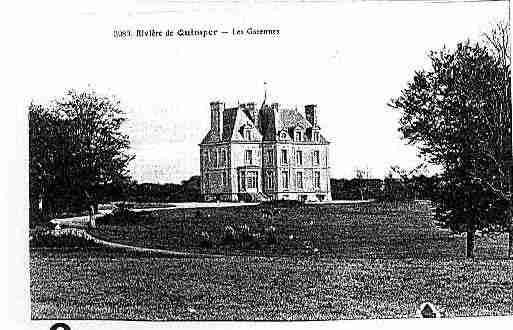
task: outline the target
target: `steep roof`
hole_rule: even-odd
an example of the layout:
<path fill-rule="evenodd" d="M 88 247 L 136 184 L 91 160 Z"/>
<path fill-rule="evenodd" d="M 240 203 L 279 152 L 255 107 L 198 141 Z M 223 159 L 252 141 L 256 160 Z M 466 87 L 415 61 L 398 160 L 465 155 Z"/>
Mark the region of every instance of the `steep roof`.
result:
<path fill-rule="evenodd" d="M 250 123 L 255 127 L 258 134 L 257 140 L 273 141 L 277 140 L 278 134 L 284 130 L 291 136 L 293 129 L 299 126 L 305 129 L 307 136 L 311 137 L 312 125 L 296 108 L 274 108 L 266 104 L 264 100 L 260 109 L 252 114 L 242 105 L 232 108 L 226 108 L 223 113 L 223 132 L 221 141 L 216 140 L 214 135 L 210 130 L 202 141 L 201 144 L 241 140 L 242 136 L 237 129 L 240 126 Z M 320 143 L 329 143 L 320 133 Z"/>
<path fill-rule="evenodd" d="M 276 126 L 278 130 L 294 128 L 298 126 L 302 126 L 304 128 L 308 128 L 312 127 L 311 123 L 306 120 L 303 115 L 299 113 L 297 109 L 288 109 L 282 108 L 284 109 L 278 109 L 279 125 Z"/>

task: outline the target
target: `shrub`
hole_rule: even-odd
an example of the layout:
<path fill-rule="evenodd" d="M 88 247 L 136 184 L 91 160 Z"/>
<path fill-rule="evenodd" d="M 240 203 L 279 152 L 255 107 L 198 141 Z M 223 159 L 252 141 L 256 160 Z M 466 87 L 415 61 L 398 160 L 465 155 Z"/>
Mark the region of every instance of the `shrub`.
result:
<path fill-rule="evenodd" d="M 200 246 L 206 248 L 211 248 L 214 244 L 209 233 L 204 231 L 203 230 L 200 234 Z"/>
<path fill-rule="evenodd" d="M 246 224 L 245 223 L 240 226 L 240 237 L 241 241 L 246 242 L 252 241 L 253 239 L 253 235 L 251 232 L 250 227 Z"/>
<path fill-rule="evenodd" d="M 237 234 L 235 230 L 232 226 L 228 225 L 224 227 L 224 229 L 223 242 L 227 243 L 236 241 L 237 237 Z"/>
<path fill-rule="evenodd" d="M 276 228 L 273 226 L 269 226 L 264 229 L 264 233 L 265 239 L 268 244 L 276 244 L 277 242 L 276 232 Z"/>
<path fill-rule="evenodd" d="M 29 242 L 29 246 L 32 248 L 76 248 L 95 247 L 100 246 L 96 243 L 83 237 L 78 237 L 70 233 L 64 233 L 60 234 L 54 231 L 37 231 L 31 235 Z"/>
<path fill-rule="evenodd" d="M 273 200 L 271 201 L 266 201 L 261 203 L 260 205 L 264 207 L 270 207 L 289 208 L 300 207 L 304 205 L 305 205 L 305 203 L 301 201 L 297 200 Z"/>
<path fill-rule="evenodd" d="M 107 225 L 134 224 L 149 220 L 148 213 L 146 212 L 134 212 L 127 209 L 118 208 L 112 213 L 99 218 L 96 220 L 97 224 Z"/>

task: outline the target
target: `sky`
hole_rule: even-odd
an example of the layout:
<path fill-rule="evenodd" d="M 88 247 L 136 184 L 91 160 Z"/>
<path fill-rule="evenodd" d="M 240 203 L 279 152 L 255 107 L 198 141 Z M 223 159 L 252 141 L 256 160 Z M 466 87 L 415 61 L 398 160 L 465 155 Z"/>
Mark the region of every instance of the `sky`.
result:
<path fill-rule="evenodd" d="M 127 112 L 127 122 L 123 129 L 130 136 L 132 153 L 137 157 L 130 167 L 130 174 L 139 182 L 179 182 L 199 173 L 199 143 L 210 127 L 210 101 L 220 99 L 229 105 L 251 101 L 262 103 L 265 81 L 270 100 L 288 105 L 318 104 L 320 125 L 324 136 L 330 141 L 331 178 L 352 178 L 357 167 L 368 167 L 374 177 L 384 177 L 392 164 L 411 169 L 420 163 L 415 147 L 406 145 L 397 130 L 399 114 L 387 106 L 388 100 L 399 95 L 416 70 L 428 67 L 428 50 L 455 46 L 457 42 L 468 38 L 476 40 L 496 21 L 507 17 L 507 2 L 452 3 L 372 2 L 345 1 L 338 3 L 248 1 L 222 3 L 204 1 L 189 3 L 177 1 L 146 0 L 131 2 L 114 2 L 106 6 L 99 1 L 70 3 L 55 1 L 38 9 L 25 39 L 19 44 L 24 64 L 21 76 L 27 105 L 31 100 L 43 103 L 60 96 L 69 88 L 83 89 L 90 86 L 100 93 L 118 96 Z M 280 29 L 279 37 L 233 37 L 155 40 L 117 40 L 112 37 L 113 30 L 142 28 L 175 29 L 184 27 L 225 29 L 254 27 Z"/>

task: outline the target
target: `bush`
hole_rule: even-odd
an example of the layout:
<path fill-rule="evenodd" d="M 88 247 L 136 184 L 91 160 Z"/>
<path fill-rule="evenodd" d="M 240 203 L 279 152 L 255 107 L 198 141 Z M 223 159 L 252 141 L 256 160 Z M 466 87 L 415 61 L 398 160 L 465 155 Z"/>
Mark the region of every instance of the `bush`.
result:
<path fill-rule="evenodd" d="M 248 242 L 253 240 L 253 234 L 250 229 L 248 225 L 244 223 L 240 227 L 240 240 L 243 242 Z"/>
<path fill-rule="evenodd" d="M 214 244 L 213 240 L 211 238 L 209 233 L 204 231 L 202 231 L 200 235 L 200 246 L 206 248 L 211 248 Z"/>
<path fill-rule="evenodd" d="M 99 218 L 96 221 L 97 224 L 106 225 L 116 225 L 131 224 L 135 224 L 153 219 L 148 216 L 148 212 L 134 212 L 127 209 L 118 208 L 112 213 Z"/>
<path fill-rule="evenodd" d="M 94 242 L 83 237 L 78 237 L 70 233 L 66 233 L 60 234 L 53 231 L 37 231 L 32 234 L 30 238 L 29 243 L 30 248 L 77 248 L 96 247 L 100 246 Z"/>
<path fill-rule="evenodd" d="M 259 250 L 263 248 L 267 245 L 273 245 L 277 243 L 276 227 L 272 226 L 269 226 L 259 231 L 252 229 L 249 225 L 244 223 L 238 227 L 230 225 L 225 226 L 220 243 L 220 245 L 229 245 L 245 249 L 251 248 Z M 210 239 L 211 244 L 214 245 L 216 241 Z M 200 243 L 200 245 L 205 246 L 205 243 Z"/>
<path fill-rule="evenodd" d="M 297 200 L 273 200 L 271 201 L 266 201 L 261 203 L 260 205 L 264 207 L 270 207 L 289 208 L 300 207 L 304 205 L 305 205 L 305 203 L 301 201 Z"/>
<path fill-rule="evenodd" d="M 228 243 L 236 241 L 238 236 L 236 230 L 235 232 L 235 228 L 229 225 L 224 227 L 223 240 L 224 243 Z"/>
<path fill-rule="evenodd" d="M 264 233 L 265 239 L 268 244 L 276 244 L 277 242 L 276 232 L 276 228 L 273 226 L 269 226 L 264 229 Z"/>

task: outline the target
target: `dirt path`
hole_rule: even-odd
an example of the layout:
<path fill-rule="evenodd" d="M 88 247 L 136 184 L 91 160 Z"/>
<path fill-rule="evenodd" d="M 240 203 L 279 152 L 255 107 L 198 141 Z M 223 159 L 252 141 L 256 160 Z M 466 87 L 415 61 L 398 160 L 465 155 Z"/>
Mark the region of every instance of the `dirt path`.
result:
<path fill-rule="evenodd" d="M 129 251 L 158 254 L 163 255 L 176 256 L 199 257 L 211 257 L 209 258 L 223 257 L 223 255 L 207 254 L 188 252 L 174 251 L 170 250 L 147 248 L 134 246 L 123 244 L 106 241 L 98 238 L 90 234 L 84 229 L 76 229 L 83 232 L 79 234 L 81 237 L 85 238 L 94 242 L 108 247 L 115 248 L 123 249 Z"/>

